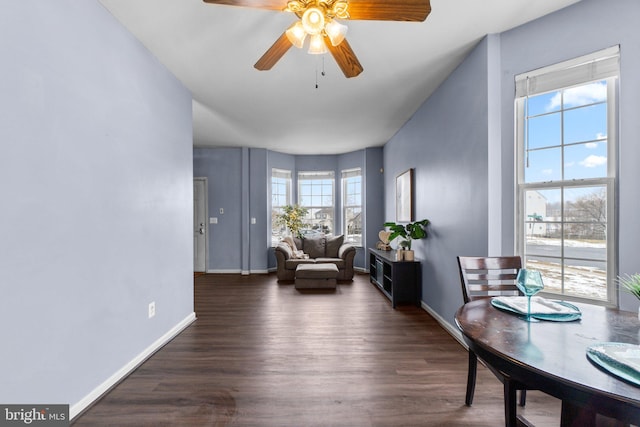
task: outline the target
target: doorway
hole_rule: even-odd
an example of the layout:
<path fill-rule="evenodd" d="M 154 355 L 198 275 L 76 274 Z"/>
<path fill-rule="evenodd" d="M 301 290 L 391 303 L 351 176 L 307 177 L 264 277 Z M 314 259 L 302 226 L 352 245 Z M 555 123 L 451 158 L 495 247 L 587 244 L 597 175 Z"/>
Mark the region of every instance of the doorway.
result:
<path fill-rule="evenodd" d="M 207 265 L 207 238 L 208 234 L 207 213 L 207 178 L 194 178 L 193 186 L 194 202 L 194 218 L 193 222 L 194 238 L 194 272 L 206 272 Z"/>

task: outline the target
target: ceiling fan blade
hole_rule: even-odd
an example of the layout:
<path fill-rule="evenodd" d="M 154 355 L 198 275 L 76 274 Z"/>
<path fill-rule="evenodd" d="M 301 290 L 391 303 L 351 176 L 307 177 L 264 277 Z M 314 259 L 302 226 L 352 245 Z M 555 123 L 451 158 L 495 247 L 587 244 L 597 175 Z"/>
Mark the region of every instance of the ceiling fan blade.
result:
<path fill-rule="evenodd" d="M 348 12 L 351 20 L 371 20 L 404 21 L 424 21 L 431 11 L 430 0 L 349 0 L 348 7 Z"/>
<path fill-rule="evenodd" d="M 358 76 L 363 70 L 363 68 L 355 54 L 345 38 L 338 46 L 334 46 L 327 40 L 326 44 L 328 49 L 347 78 Z"/>
<path fill-rule="evenodd" d="M 263 55 L 256 63 L 254 66 L 257 69 L 262 71 L 271 69 L 278 61 L 288 50 L 292 45 L 285 33 L 283 33 L 280 37 Z"/>
<path fill-rule="evenodd" d="M 233 6 L 237 6 L 255 8 L 271 10 L 277 10 L 282 11 L 287 5 L 287 0 L 202 0 L 206 3 L 224 5 Z"/>

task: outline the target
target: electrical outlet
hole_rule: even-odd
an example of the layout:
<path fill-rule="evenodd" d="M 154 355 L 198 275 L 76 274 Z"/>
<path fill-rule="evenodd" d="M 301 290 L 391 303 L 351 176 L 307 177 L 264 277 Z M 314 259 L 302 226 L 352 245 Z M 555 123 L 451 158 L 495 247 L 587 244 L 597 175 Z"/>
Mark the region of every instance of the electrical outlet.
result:
<path fill-rule="evenodd" d="M 150 319 L 155 316 L 155 302 L 150 302 L 148 308 L 148 318 Z"/>

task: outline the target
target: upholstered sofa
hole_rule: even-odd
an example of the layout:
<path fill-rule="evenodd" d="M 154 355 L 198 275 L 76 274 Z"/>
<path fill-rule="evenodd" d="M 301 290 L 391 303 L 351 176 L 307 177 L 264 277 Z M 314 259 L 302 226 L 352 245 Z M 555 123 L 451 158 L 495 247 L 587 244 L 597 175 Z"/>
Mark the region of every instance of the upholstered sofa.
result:
<path fill-rule="evenodd" d="M 296 268 L 299 264 L 312 263 L 332 263 L 336 265 L 338 269 L 338 273 L 337 280 L 352 280 L 354 275 L 353 263 L 356 252 L 356 248 L 352 245 L 348 243 L 343 243 L 344 237 L 342 235 L 333 237 L 292 238 L 299 253 L 297 255 L 295 250 L 287 243 L 282 241 L 275 247 L 275 255 L 277 263 L 277 280 L 294 280 Z M 309 258 L 297 258 L 301 250 Z"/>

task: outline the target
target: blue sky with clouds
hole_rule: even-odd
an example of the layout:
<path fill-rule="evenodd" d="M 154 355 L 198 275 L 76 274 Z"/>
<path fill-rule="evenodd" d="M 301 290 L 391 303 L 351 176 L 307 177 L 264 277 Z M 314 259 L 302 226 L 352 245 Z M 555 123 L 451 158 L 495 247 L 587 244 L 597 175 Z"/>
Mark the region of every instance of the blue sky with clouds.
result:
<path fill-rule="evenodd" d="M 525 183 L 544 182 L 561 179 L 564 168 L 564 179 L 598 178 L 607 176 L 607 108 L 606 101 L 607 83 L 603 81 L 564 90 L 533 96 L 528 99 L 528 165 L 525 169 Z"/>

